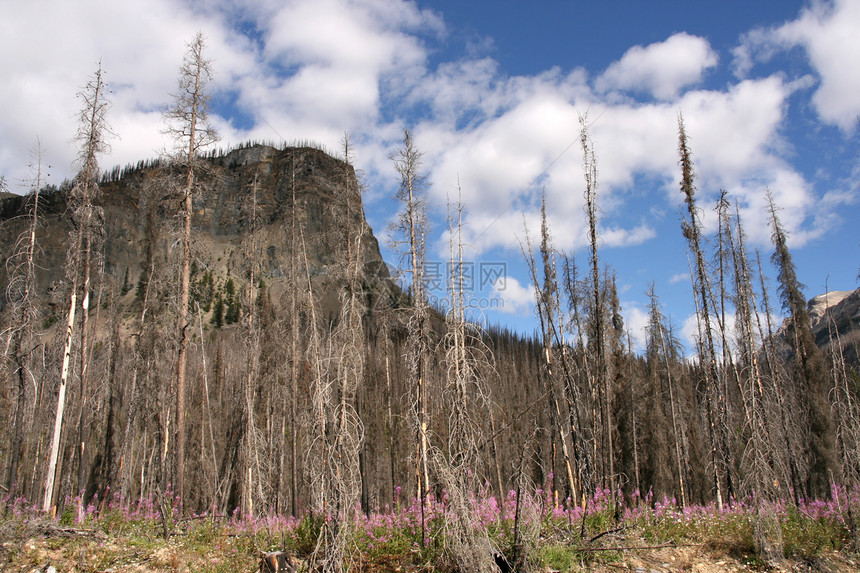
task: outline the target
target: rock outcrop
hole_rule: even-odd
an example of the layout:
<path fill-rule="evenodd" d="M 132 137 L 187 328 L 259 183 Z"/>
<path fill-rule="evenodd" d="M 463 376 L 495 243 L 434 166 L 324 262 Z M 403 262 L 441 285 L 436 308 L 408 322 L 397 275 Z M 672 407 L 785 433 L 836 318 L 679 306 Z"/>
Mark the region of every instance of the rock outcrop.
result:
<path fill-rule="evenodd" d="M 815 341 L 820 348 L 827 350 L 836 350 L 841 347 L 843 355 L 848 364 L 860 365 L 860 358 L 857 353 L 860 348 L 860 289 L 853 291 L 837 291 L 817 296 L 809 301 L 808 306 Z"/>
<path fill-rule="evenodd" d="M 278 149 L 263 145 L 254 145 L 204 160 L 193 202 L 194 259 L 199 273 L 205 270 L 222 282 L 229 276 L 240 282 L 253 264 L 256 276 L 276 285 L 289 274 L 290 264 L 301 263 L 297 271 L 303 276 L 308 272 L 321 290 L 324 308 L 336 304 L 335 276 L 345 263 L 345 219 L 362 231 L 361 260 L 369 277 L 384 280 L 388 274 L 375 238 L 365 220 L 359 186 L 352 166 L 310 147 Z M 146 272 L 153 265 L 171 265 L 179 252 L 180 196 L 170 167 L 154 162 L 141 167 L 114 171 L 110 180 L 101 184 L 98 202 L 103 214 L 104 237 L 101 247 L 105 275 L 123 286 L 129 303 L 134 295 L 134 286 L 146 280 Z M 51 294 L 65 278 L 65 263 L 72 223 L 63 189 L 40 196 L 41 227 L 38 232 L 37 293 L 51 302 Z M 27 197 L 9 196 L 0 200 L 0 243 L 4 252 L 10 253 L 18 236 L 26 226 Z M 6 283 L 5 268 L 0 271 L 0 287 Z M 293 260 L 293 248 L 302 255 Z"/>

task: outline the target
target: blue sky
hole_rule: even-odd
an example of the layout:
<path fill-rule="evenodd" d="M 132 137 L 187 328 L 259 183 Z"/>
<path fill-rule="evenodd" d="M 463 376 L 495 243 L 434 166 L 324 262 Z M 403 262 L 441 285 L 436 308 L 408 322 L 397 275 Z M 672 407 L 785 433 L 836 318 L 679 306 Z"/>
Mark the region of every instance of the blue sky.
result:
<path fill-rule="evenodd" d="M 467 257 L 477 268 L 506 264 L 507 281 L 475 292 L 475 304 L 502 303 L 484 318 L 529 333 L 534 327 L 531 286 L 520 249 L 525 225 L 536 234 L 540 191 L 546 190 L 555 245 L 585 261 L 582 155 L 578 145 L 579 118 L 586 114 L 598 161 L 601 259 L 615 270 L 627 325 L 639 340 L 651 281 L 678 331 L 690 337 L 693 308 L 681 225 L 676 115 L 683 112 L 698 173 L 699 198 L 707 226 L 713 223 L 712 203 L 723 188 L 738 205 L 751 247 L 761 249 L 768 273 L 770 249 L 762 198 L 769 187 L 781 208 L 801 280 L 808 286 L 807 295 L 857 288 L 860 152 L 860 4 L 857 0 L 803 1 L 622 1 L 590 2 L 554 0 L 437 1 L 369 0 L 216 0 L 204 3 L 181 0 L 10 0 L 0 26 L 0 170 L 12 191 L 25 191 L 30 151 L 39 136 L 55 184 L 73 173 L 75 95 L 101 61 L 113 90 L 111 120 L 116 136 L 104 168 L 158 155 L 166 146 L 160 112 L 168 102 L 185 44 L 198 30 L 206 34 L 215 72 L 215 117 L 225 147 L 247 140 L 314 140 L 335 151 L 345 130 L 356 147 L 356 166 L 367 174 L 366 213 L 382 243 L 397 206 L 390 200 L 398 179 L 387 157 L 409 127 L 424 154 L 434 212 L 428 259 L 445 260 L 445 201 L 460 192 L 466 208 Z"/>

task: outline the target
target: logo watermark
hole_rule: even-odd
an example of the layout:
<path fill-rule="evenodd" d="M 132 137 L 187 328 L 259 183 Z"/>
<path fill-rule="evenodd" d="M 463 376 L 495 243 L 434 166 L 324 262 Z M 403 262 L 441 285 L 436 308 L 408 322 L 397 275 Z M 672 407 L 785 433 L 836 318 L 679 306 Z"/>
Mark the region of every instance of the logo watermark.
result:
<path fill-rule="evenodd" d="M 441 261 L 426 261 L 421 268 L 421 278 L 428 303 L 435 308 L 444 310 L 451 306 L 450 295 L 455 291 L 463 294 L 467 309 L 476 310 L 504 310 L 505 304 L 503 294 L 507 286 L 507 262 L 491 261 L 465 261 L 461 262 Z M 390 276 L 398 282 L 404 291 L 410 290 L 410 270 L 399 268 L 386 264 Z"/>

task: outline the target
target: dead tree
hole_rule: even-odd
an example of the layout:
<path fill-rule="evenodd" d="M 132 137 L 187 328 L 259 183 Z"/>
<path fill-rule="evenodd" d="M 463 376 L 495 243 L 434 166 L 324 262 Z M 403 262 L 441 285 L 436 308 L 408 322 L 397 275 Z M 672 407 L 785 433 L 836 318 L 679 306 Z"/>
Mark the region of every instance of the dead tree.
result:
<path fill-rule="evenodd" d="M 756 514 L 754 520 L 754 540 L 757 554 L 773 563 L 783 559 L 782 531 L 773 507 L 786 493 L 788 471 L 780 452 L 778 415 L 771 406 L 774 401 L 773 388 L 765 382 L 758 358 L 760 345 L 756 333 L 754 318 L 758 311 L 747 257 L 744 247 L 743 232 L 738 215 L 735 234 L 727 217 L 723 222 L 725 226 L 725 237 L 731 256 L 735 289 L 734 302 L 735 306 L 739 372 L 739 382 L 745 421 L 745 444 L 742 457 L 743 479 L 741 484 L 746 494 L 752 497 Z"/>
<path fill-rule="evenodd" d="M 429 307 L 426 294 L 424 277 L 426 221 L 426 177 L 422 170 L 422 153 L 416 148 L 411 131 L 405 130 L 402 148 L 389 155 L 400 178 L 400 186 L 396 196 L 403 206 L 396 228 L 403 238 L 394 242 L 408 261 L 408 269 L 411 279 L 411 291 L 412 305 L 408 322 L 408 362 L 412 384 L 411 414 L 416 434 L 416 479 L 417 493 L 421 502 L 422 547 L 425 540 L 425 500 L 429 484 L 428 434 L 429 420 L 426 397 L 427 374 L 426 370 L 427 346 L 427 322 L 429 315 Z"/>
<path fill-rule="evenodd" d="M 670 348 L 675 346 L 664 324 L 665 318 L 661 311 L 653 283 L 647 294 L 650 300 L 650 309 L 648 331 L 647 352 L 648 360 L 654 362 L 653 366 L 656 371 L 660 360 L 665 370 L 665 385 L 668 391 L 674 455 L 675 459 L 677 485 L 682 509 L 687 506 L 687 493 L 689 481 L 689 447 L 687 438 L 688 432 L 679 401 L 676 397 L 675 380 L 673 376 L 673 366 Z"/>
<path fill-rule="evenodd" d="M 800 408 L 796 393 L 788 381 L 781 361 L 776 356 L 775 343 L 776 337 L 772 322 L 773 314 L 764 273 L 763 273 L 760 253 L 756 249 L 756 260 L 761 296 L 762 312 L 755 315 L 757 329 L 762 342 L 761 349 L 766 382 L 770 385 L 779 415 L 780 431 L 789 472 L 789 485 L 795 506 L 799 505 L 802 492 L 802 474 L 804 470 L 801 466 L 806 439 L 801 428 L 802 416 L 792 415 L 792 411 L 798 412 Z M 762 313 L 764 317 L 764 326 L 762 322 Z"/>
<path fill-rule="evenodd" d="M 591 317 L 590 334 L 595 352 L 594 385 L 600 398 L 604 452 L 606 462 L 604 480 L 608 479 L 608 483 L 611 495 L 616 505 L 616 518 L 618 518 L 618 503 L 615 476 L 615 450 L 613 440 L 614 425 L 612 419 L 612 394 L 606 345 L 606 326 L 604 322 L 604 309 L 605 305 L 602 294 L 599 267 L 597 223 L 598 219 L 597 192 L 597 164 L 593 145 L 588 134 L 587 117 L 580 117 L 580 140 L 583 152 L 583 170 L 586 184 L 585 193 L 585 208 L 588 221 L 590 256 L 592 310 Z"/>
<path fill-rule="evenodd" d="M 567 297 L 568 307 L 564 329 L 571 337 L 570 349 L 565 343 L 562 363 L 565 367 L 565 394 L 568 405 L 568 414 L 572 437 L 574 463 L 576 467 L 576 479 L 579 486 L 579 499 L 574 494 L 573 503 L 580 503 L 584 510 L 587 496 L 595 493 L 595 459 L 592 453 L 595 449 L 596 433 L 594 425 L 593 407 L 589 385 L 592 378 L 591 372 L 593 365 L 586 348 L 585 333 L 581 308 L 586 287 L 577 279 L 577 268 L 573 256 L 564 256 L 564 289 Z M 590 435 L 586 432 L 590 424 L 592 429 Z"/>
<path fill-rule="evenodd" d="M 28 378 L 32 380 L 34 388 L 37 383 L 28 365 L 29 355 L 34 349 L 32 344 L 33 326 L 37 317 L 35 302 L 35 256 L 37 247 L 36 232 L 39 226 L 39 199 L 43 181 L 41 145 L 38 138 L 33 152 L 34 158 L 33 167 L 34 175 L 30 194 L 27 199 L 29 224 L 16 240 L 14 250 L 6 260 L 7 284 L 5 295 L 8 306 L 9 323 L 2 333 L 6 339 L 3 356 L 10 385 L 10 393 L 15 394 L 15 411 L 9 455 L 9 464 L 6 479 L 6 489 L 12 496 L 25 495 L 19 472 L 19 466 L 24 455 L 25 416 Z M 0 177 L 0 191 L 5 191 L 5 180 Z"/>
<path fill-rule="evenodd" d="M 679 113 L 679 150 L 682 175 L 680 186 L 687 209 L 689 220 L 682 222 L 682 231 L 694 260 L 691 276 L 693 282 L 697 311 L 697 318 L 700 328 L 699 359 L 704 379 L 704 391 L 707 421 L 711 450 L 711 460 L 717 505 L 721 509 L 724 501 L 722 480 L 725 478 L 729 497 L 733 497 L 733 486 L 726 433 L 725 404 L 717 363 L 713 336 L 712 311 L 712 297 L 710 291 L 710 281 L 702 246 L 703 240 L 699 212 L 696 205 L 693 163 L 682 116 Z"/>
<path fill-rule="evenodd" d="M 366 368 L 364 346 L 365 337 L 363 318 L 367 311 L 366 299 L 364 294 L 363 241 L 367 233 L 360 200 L 361 192 L 352 165 L 352 152 L 347 134 L 343 139 L 344 169 L 335 217 L 339 224 L 338 244 L 345 246 L 346 258 L 340 272 L 340 317 L 330 335 L 327 377 L 315 392 L 315 399 L 319 400 L 323 424 L 328 428 L 325 438 L 320 437 L 328 457 L 323 469 L 329 473 L 323 478 L 330 486 L 326 493 L 325 505 L 334 518 L 324 546 L 323 569 L 327 571 L 340 571 L 351 568 L 346 564 L 353 536 L 351 511 L 360 503 L 362 484 L 359 458 L 364 436 L 364 428 L 356 407 L 356 395 L 365 375 Z"/>
<path fill-rule="evenodd" d="M 200 151 L 218 139 L 217 133 L 208 122 L 209 86 L 212 76 L 211 61 L 204 57 L 205 39 L 202 33 L 198 33 L 190 43 L 179 70 L 177 90 L 173 96 L 174 102 L 164 115 L 167 125 L 166 133 L 174 139 L 176 146 L 175 164 L 184 172 L 184 182 L 181 188 L 183 228 L 182 233 L 182 255 L 177 323 L 177 339 L 178 347 L 175 365 L 176 392 L 175 491 L 184 498 L 186 393 L 186 376 L 187 356 L 190 322 L 188 318 L 190 283 L 191 245 L 191 221 L 193 210 L 193 195 Z"/>
<path fill-rule="evenodd" d="M 257 234 L 257 208 L 258 178 L 256 173 L 251 186 L 251 204 L 249 208 L 250 231 L 248 251 L 246 258 L 249 262 L 246 325 L 246 369 L 243 388 L 244 400 L 244 415 L 245 427 L 242 457 L 243 463 L 242 479 L 244 484 L 242 488 L 243 506 L 244 515 L 254 515 L 254 502 L 255 498 L 262 504 L 265 500 L 262 482 L 263 469 L 259 451 L 261 439 L 255 418 L 257 377 L 259 370 L 259 357 L 260 335 L 255 317 L 256 269 L 260 257 Z"/>
<path fill-rule="evenodd" d="M 299 295 L 299 246 L 297 226 L 298 220 L 296 194 L 295 166 L 296 160 L 295 153 L 291 155 L 290 170 L 291 209 L 290 228 L 290 331 L 290 378 L 289 407 L 284 409 L 289 411 L 290 435 L 290 507 L 291 515 L 299 516 L 298 497 L 298 465 L 297 461 L 298 433 L 298 395 L 299 369 L 302 362 L 299 351 L 299 310 L 300 306 Z"/>
<path fill-rule="evenodd" d="M 69 195 L 74 227 L 72 240 L 67 255 L 67 274 L 70 284 L 70 297 L 67 315 L 64 351 L 53 431 L 42 507 L 47 513 L 53 506 L 55 476 L 58 461 L 71 359 L 73 333 L 75 325 L 79 282 L 83 273 L 84 292 L 83 297 L 84 315 L 86 319 L 89 303 L 90 259 L 89 255 L 91 223 L 95 215 L 92 201 L 98 189 L 98 156 L 108 150 L 107 138 L 110 134 L 106 116 L 109 107 L 103 73 L 100 66 L 93 78 L 79 95 L 83 103 L 79 119 L 79 130 L 76 138 L 80 145 L 79 159 L 81 166 Z M 82 356 L 85 357 L 87 338 L 82 334 Z M 86 371 L 82 370 L 82 381 L 86 376 Z"/>
<path fill-rule="evenodd" d="M 96 153 L 102 154 L 109 150 L 106 139 L 110 132 L 106 119 L 109 103 L 106 98 L 106 88 L 100 67 L 89 88 L 79 95 L 84 102 L 77 139 L 82 148 L 79 159 L 84 167 L 78 176 L 88 178 L 80 222 L 82 234 L 82 292 L 79 355 L 79 377 L 80 399 L 77 435 L 78 491 L 85 488 L 87 475 L 86 450 L 89 439 L 89 424 L 88 415 L 90 391 L 89 385 L 90 343 L 89 315 L 92 286 L 93 265 L 100 267 L 98 253 L 104 237 L 103 213 L 101 208 L 93 204 L 99 193 L 98 180 L 99 170 L 95 157 Z M 95 141 L 93 131 L 88 125 L 101 124 L 100 141 Z"/>
<path fill-rule="evenodd" d="M 808 417 L 811 439 L 808 446 L 809 472 L 806 488 L 808 497 L 826 497 L 830 492 L 831 473 L 838 474 L 840 469 L 835 450 L 835 435 L 829 397 L 833 384 L 828 375 L 821 353 L 814 340 L 802 290 L 803 286 L 797 279 L 795 267 L 787 244 L 788 236 L 781 224 L 772 194 L 768 190 L 767 194 L 773 245 L 775 249 L 771 259 L 778 270 L 779 293 L 784 309 L 788 314 L 787 341 L 793 352 L 791 360 L 793 375 L 805 398 L 803 405 Z"/>
<path fill-rule="evenodd" d="M 851 497 L 860 483 L 860 402 L 856 389 L 852 388 L 852 376 L 856 378 L 856 373 L 849 370 L 844 356 L 841 335 L 831 313 L 826 313 L 825 317 L 831 342 L 830 361 L 831 376 L 834 380 L 835 388 L 831 395 L 831 401 L 836 420 L 836 441 L 842 468 L 841 481 L 846 493 L 844 499 L 847 515 L 846 523 L 853 538 L 855 551 L 860 550 L 860 509 Z"/>
<path fill-rule="evenodd" d="M 563 330 L 559 324 L 559 300 L 554 251 L 552 245 L 549 224 L 546 214 L 546 199 L 543 195 L 541 207 L 541 241 L 539 249 L 542 263 L 542 276 L 539 276 L 527 228 L 525 232 L 526 242 L 522 249 L 535 289 L 535 300 L 539 323 L 542 348 L 542 360 L 538 373 L 538 382 L 548 400 L 548 406 L 553 429 L 557 433 L 562 450 L 563 462 L 571 499 L 577 499 L 582 487 L 574 474 L 570 443 L 571 430 L 568 426 L 572 416 L 563 417 L 562 406 L 565 395 L 560 372 L 565 363 L 559 364 L 557 348 L 561 348 L 565 345 Z"/>
<path fill-rule="evenodd" d="M 489 406 L 488 391 L 484 377 L 490 369 L 490 351 L 473 331 L 474 327 L 467 322 L 467 297 L 462 236 L 462 204 L 457 203 L 453 217 L 449 209 L 448 221 L 450 254 L 448 269 L 448 293 L 449 307 L 446 319 L 447 331 L 444 341 L 445 348 L 446 382 L 443 394 L 445 407 L 448 412 L 448 444 L 445 452 L 432 448 L 433 465 L 447 494 L 452 517 L 445 522 L 445 543 L 461 570 L 490 572 L 496 570 L 487 533 L 473 526 L 470 499 L 476 493 L 480 484 L 479 464 L 480 460 L 479 446 L 483 441 L 478 420 Z"/>

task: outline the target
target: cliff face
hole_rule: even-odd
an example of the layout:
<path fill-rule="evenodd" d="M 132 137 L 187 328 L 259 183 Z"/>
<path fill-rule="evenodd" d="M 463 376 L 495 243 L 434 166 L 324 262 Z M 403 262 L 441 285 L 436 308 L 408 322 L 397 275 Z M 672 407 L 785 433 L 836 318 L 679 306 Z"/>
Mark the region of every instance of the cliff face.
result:
<path fill-rule="evenodd" d="M 377 357 L 373 345 L 376 311 L 398 303 L 399 290 L 390 282 L 377 242 L 365 220 L 359 186 L 351 166 L 316 149 L 252 146 L 200 161 L 193 200 L 189 355 L 186 412 L 176 413 L 175 376 L 179 279 L 182 250 L 182 169 L 157 162 L 111 172 L 94 201 L 92 268 L 86 346 L 82 334 L 83 313 L 79 310 L 71 341 L 72 363 L 60 449 L 58 499 L 120 490 L 135 498 L 165 487 L 178 471 L 202 486 L 189 493 L 189 506 L 239 507 L 246 474 L 235 471 L 251 463 L 243 455 L 253 446 L 265 462 L 254 461 L 260 486 L 253 493 L 279 511 L 299 512 L 308 505 L 311 477 L 304 474 L 304 458 L 315 438 L 310 420 L 312 387 L 316 380 L 336 375 L 322 370 L 335 363 L 339 349 L 331 341 L 347 288 L 359 289 L 355 323 L 368 361 L 356 407 L 360 411 L 382 403 L 384 392 L 407 396 L 406 384 L 397 378 L 382 387 L 381 364 L 398 360 L 397 341 L 386 341 L 387 357 Z M 12 352 L 0 364 L 0 417 L 11 419 L 16 439 L 0 440 L 0 486 L 36 500 L 45 477 L 44 446 L 51 438 L 64 352 L 66 319 L 72 282 L 66 275 L 67 253 L 78 235 L 68 193 L 61 189 L 40 194 L 32 307 L 21 304 L 21 289 L 4 296 L 12 278 L 20 278 L 20 246 L 29 244 L 31 196 L 0 196 L 0 248 L 10 262 L 0 268 L 0 331 Z M 187 417 L 185 444 L 204 458 L 186 459 L 187 467 L 175 468 L 176 416 Z M 380 424 L 367 420 L 368 435 L 383 436 Z M 84 299 L 79 277 L 77 309 Z M 395 446 L 408 456 L 405 438 Z M 391 411 L 407 411 L 396 402 Z M 372 459 L 389 460 L 381 452 Z"/>
<path fill-rule="evenodd" d="M 255 276 L 277 286 L 289 273 L 291 266 L 298 263 L 297 274 L 304 276 L 308 271 L 316 284 L 323 286 L 323 306 L 331 306 L 335 300 L 331 282 L 346 262 L 345 226 L 349 223 L 362 232 L 360 247 L 365 269 L 370 277 L 387 278 L 387 273 L 378 244 L 364 218 L 360 191 L 352 167 L 314 148 L 279 149 L 257 145 L 204 161 L 193 203 L 194 267 L 223 282 L 229 276 L 240 282 L 253 265 Z M 169 166 L 137 168 L 100 185 L 100 196 L 96 202 L 103 211 L 104 237 L 101 246 L 105 274 L 124 287 L 129 302 L 134 295 L 134 286 L 147 279 L 148 268 L 169 266 L 181 253 L 179 237 L 181 195 Z M 72 225 L 65 194 L 59 191 L 40 197 L 41 226 L 38 231 L 37 294 L 51 302 L 51 294 L 65 277 L 64 269 Z M 0 243 L 4 252 L 11 253 L 16 239 L 27 224 L 25 197 L 12 196 L 0 200 Z M 0 284 L 5 285 L 7 269 L 0 270 Z"/>
<path fill-rule="evenodd" d="M 849 365 L 860 365 L 860 304 L 860 289 L 852 291 L 835 291 L 815 296 L 806 303 L 812 332 L 816 345 L 828 355 L 841 349 L 844 360 Z M 789 319 L 785 319 L 774 335 L 778 357 L 788 361 L 794 354 L 787 339 Z"/>
<path fill-rule="evenodd" d="M 857 352 L 860 347 L 860 289 L 853 291 L 838 291 L 817 296 L 809 301 L 808 306 L 813 332 L 816 343 L 819 347 L 831 350 L 841 347 L 845 361 L 849 364 L 860 365 L 860 357 Z"/>

